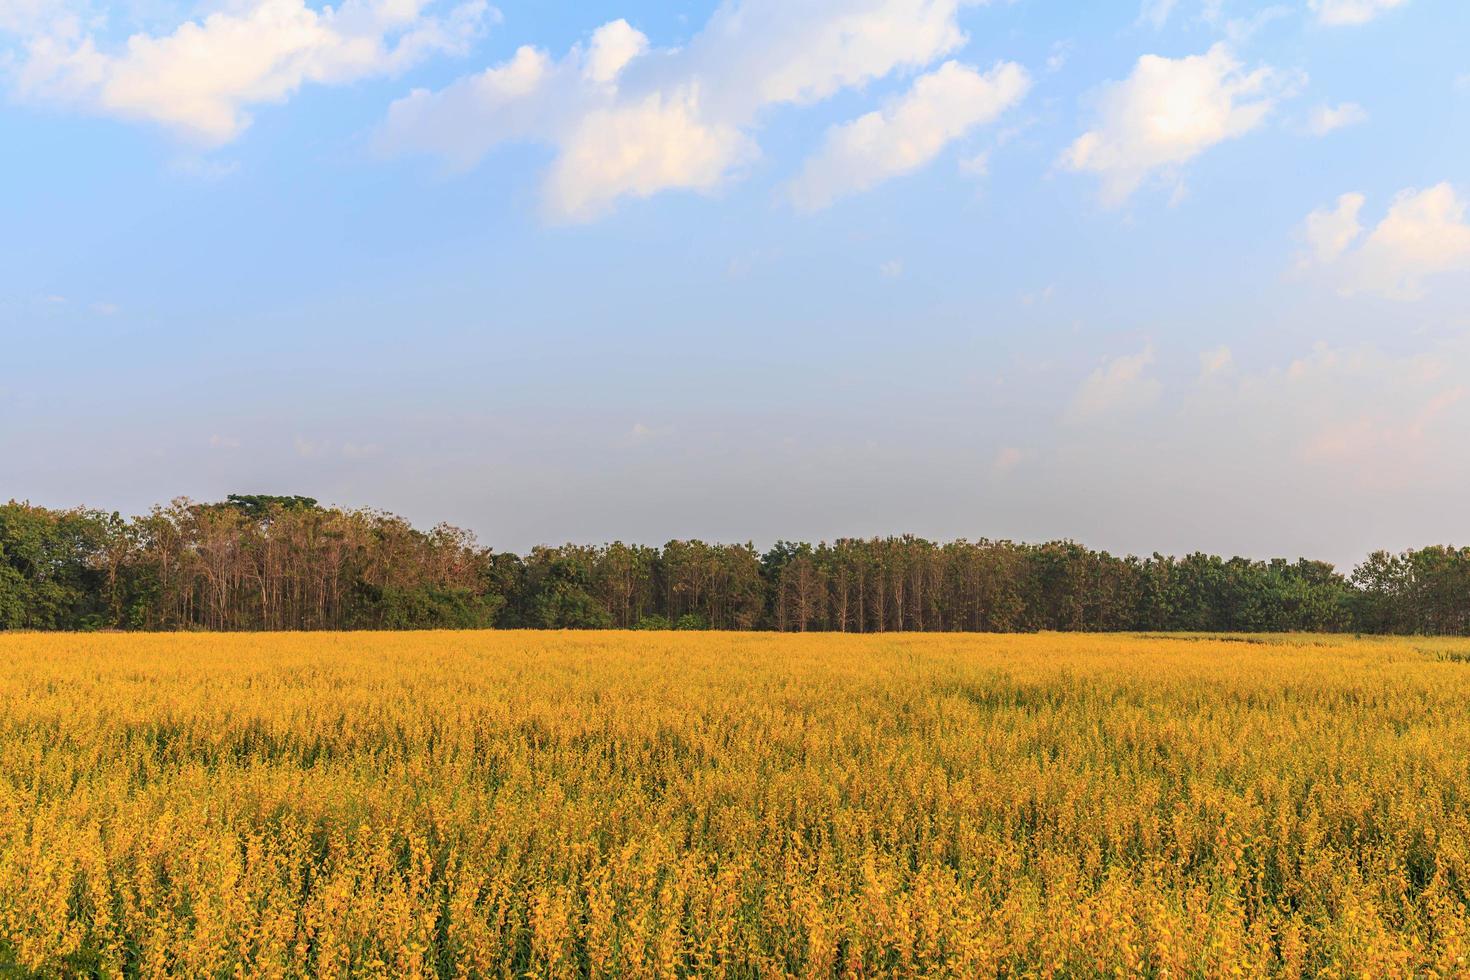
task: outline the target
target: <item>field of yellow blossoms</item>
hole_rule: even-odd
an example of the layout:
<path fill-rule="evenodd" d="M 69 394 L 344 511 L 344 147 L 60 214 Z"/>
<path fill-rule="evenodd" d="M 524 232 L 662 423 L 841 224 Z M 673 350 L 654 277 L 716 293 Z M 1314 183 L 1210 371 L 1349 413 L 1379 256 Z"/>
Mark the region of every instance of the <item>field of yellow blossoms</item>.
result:
<path fill-rule="evenodd" d="M 448 632 L 383 634 L 0 635 L 0 976 L 942 976 L 1453 976 L 1470 974 L 1470 642 L 1306 637 L 999 636 Z"/>

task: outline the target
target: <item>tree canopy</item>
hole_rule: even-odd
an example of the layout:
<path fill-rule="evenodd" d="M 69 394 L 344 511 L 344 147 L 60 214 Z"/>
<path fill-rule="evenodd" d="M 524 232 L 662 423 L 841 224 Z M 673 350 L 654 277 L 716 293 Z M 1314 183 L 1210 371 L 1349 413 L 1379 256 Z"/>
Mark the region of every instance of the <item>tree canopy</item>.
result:
<path fill-rule="evenodd" d="M 461 529 L 442 524 L 425 532 L 386 512 L 325 507 L 310 497 L 234 493 L 218 504 L 174 501 L 133 519 L 93 509 L 54 510 L 13 501 L 0 507 L 0 628 L 45 630 L 144 629 L 276 630 L 458 628 L 654 628 L 809 631 L 1333 631 L 1470 634 L 1470 549 L 1435 546 L 1399 554 L 1375 552 L 1347 576 L 1318 560 L 1255 560 L 1208 555 L 1121 557 L 1066 541 L 1032 544 L 985 540 L 938 543 L 910 536 L 812 543 L 781 541 L 762 553 L 752 545 L 676 540 L 659 547 L 621 543 L 538 547 L 525 556 L 492 552 Z"/>

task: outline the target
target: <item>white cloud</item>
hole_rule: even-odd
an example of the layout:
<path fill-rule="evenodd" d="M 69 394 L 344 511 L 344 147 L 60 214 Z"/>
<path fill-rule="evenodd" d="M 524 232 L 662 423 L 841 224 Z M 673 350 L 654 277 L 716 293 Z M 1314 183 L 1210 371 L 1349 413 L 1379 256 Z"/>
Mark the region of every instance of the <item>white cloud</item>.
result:
<path fill-rule="evenodd" d="M 442 157 L 458 168 L 470 168 L 499 143 L 511 140 L 532 138 L 557 126 L 561 119 L 552 112 L 555 100 L 546 96 L 549 89 L 566 85 L 565 73 L 543 51 L 524 45 L 506 62 L 461 79 L 436 94 L 420 88 L 391 105 L 381 139 L 386 148 L 408 147 Z"/>
<path fill-rule="evenodd" d="M 1470 427 L 1470 363 L 1470 334 L 1406 335 L 1400 331 L 1389 348 L 1359 344 L 1321 345 L 1260 369 L 1242 364 L 1205 382 L 1171 387 L 1166 407 L 1041 435 L 1035 468 L 1019 467 L 1010 478 L 1016 506 L 1045 498 L 1051 487 L 1087 485 L 1087 494 L 1074 513 L 1093 518 L 1094 534 L 1128 530 L 1114 547 L 1131 549 L 1130 536 L 1164 552 L 1195 548 L 1259 556 L 1304 554 L 1350 565 L 1373 547 L 1397 548 L 1470 535 L 1462 504 L 1470 473 L 1470 454 L 1463 449 Z M 1271 474 L 1270 493 L 1261 493 L 1262 474 Z"/>
<path fill-rule="evenodd" d="M 396 74 L 436 52 L 462 52 L 477 34 L 489 8 L 482 0 L 465 1 L 441 17 L 425 13 L 430 0 L 345 0 L 338 6 L 314 10 L 303 0 L 252 0 L 183 24 L 167 35 L 134 34 L 118 53 L 103 51 L 94 37 L 81 31 L 73 18 L 29 38 L 16 68 L 15 93 L 22 100 L 70 104 L 101 113 L 157 123 L 203 145 L 219 145 L 234 139 L 250 124 L 249 108 L 284 101 L 305 84 L 340 84 L 374 76 Z"/>
<path fill-rule="evenodd" d="M 1147 23 L 1156 30 L 1162 29 L 1170 17 L 1176 5 L 1177 0 L 1144 0 L 1139 15 L 1140 22 Z"/>
<path fill-rule="evenodd" d="M 1333 26 L 1352 26 L 1365 24 L 1385 12 L 1405 5 L 1408 0 L 1309 0 L 1310 9 L 1315 12 L 1320 23 Z"/>
<path fill-rule="evenodd" d="M 555 220 L 588 220 L 603 213 L 624 197 L 646 197 L 668 188 L 710 192 L 739 174 L 760 153 L 753 137 L 764 109 L 781 104 L 807 105 L 891 74 L 920 69 L 965 43 L 956 18 L 963 0 L 727 0 L 689 44 L 679 49 L 650 49 L 644 36 L 622 21 L 598 29 L 587 46 L 577 45 L 559 60 L 535 48 L 524 48 L 511 61 L 457 81 L 437 92 L 418 91 L 391 106 L 379 143 L 389 152 L 429 152 L 462 167 L 472 166 L 498 146 L 512 141 L 552 145 L 556 155 L 542 188 L 545 210 Z"/>
<path fill-rule="evenodd" d="M 1129 79 L 1104 86 L 1099 98 L 1096 126 L 1076 139 L 1061 157 L 1061 164 L 1072 171 L 1095 173 L 1101 178 L 1103 202 L 1111 207 L 1122 204 L 1151 174 L 1169 174 L 1214 145 L 1250 132 L 1261 124 L 1286 90 L 1280 74 L 1266 67 L 1246 72 L 1224 44 L 1217 44 L 1204 54 L 1175 59 L 1152 55 L 1142 56 Z"/>
<path fill-rule="evenodd" d="M 546 204 L 554 216 L 571 220 L 586 220 L 602 215 L 619 197 L 645 198 L 666 189 L 714 190 L 734 168 L 756 155 L 753 146 L 739 130 L 731 126 L 711 125 L 701 122 L 697 92 L 688 91 L 668 94 L 653 92 L 640 102 L 589 112 L 568 130 L 566 142 L 545 181 Z"/>
<path fill-rule="evenodd" d="M 1192 0 L 1186 5 L 1193 13 L 1191 20 L 1218 32 L 1232 43 L 1243 43 L 1271 23 L 1298 13 L 1296 8 L 1280 4 L 1262 7 L 1251 11 L 1246 16 L 1230 17 L 1226 15 L 1227 0 Z M 1183 10 L 1177 0 L 1142 0 L 1137 23 L 1141 26 L 1148 26 L 1156 31 L 1163 30 L 1175 14 Z"/>
<path fill-rule="evenodd" d="M 1322 344 L 1283 367 L 1220 378 L 1218 384 L 1196 386 L 1175 415 L 1158 420 L 1166 433 L 1155 436 L 1163 446 L 1210 445 L 1208 464 L 1220 468 L 1218 473 L 1201 475 L 1206 482 L 1231 473 L 1264 472 L 1289 473 L 1305 500 L 1326 499 L 1355 489 L 1426 492 L 1435 486 L 1459 487 L 1470 474 L 1470 458 L 1460 451 L 1464 432 L 1470 429 L 1470 389 L 1463 380 L 1470 369 L 1470 347 L 1461 340 L 1435 344 L 1416 352 L 1395 353 L 1372 346 L 1338 347 Z"/>
<path fill-rule="evenodd" d="M 1049 73 L 1055 73 L 1064 68 L 1070 57 L 1074 45 L 1072 40 L 1053 42 L 1046 63 L 1046 68 Z"/>
<path fill-rule="evenodd" d="M 898 259 L 895 259 L 884 262 L 879 268 L 880 273 L 884 278 L 891 279 L 897 279 L 903 276 L 905 267 L 903 261 Z"/>
<path fill-rule="evenodd" d="M 211 448 L 218 449 L 236 449 L 241 447 L 241 441 L 237 438 L 232 436 L 217 434 L 212 434 L 208 440 L 208 444 Z"/>
<path fill-rule="evenodd" d="M 689 49 L 683 70 L 705 81 L 716 111 L 740 117 L 774 104 L 811 104 L 900 70 L 917 70 L 961 46 L 966 39 L 955 18 L 963 0 L 808 0 L 799 4 L 784 0 L 734 0 L 724 3 Z"/>
<path fill-rule="evenodd" d="M 1325 135 L 1335 130 L 1359 124 L 1367 120 L 1368 115 L 1361 105 L 1350 102 L 1332 106 L 1320 106 L 1313 111 L 1309 124 L 1310 131 L 1317 135 Z"/>
<path fill-rule="evenodd" d="M 45 30 L 66 30 L 80 19 L 93 13 L 81 0 L 0 0 L 0 33 L 28 37 Z"/>
<path fill-rule="evenodd" d="M 1074 397 L 1068 413 L 1069 420 L 1077 422 L 1131 412 L 1149 405 L 1156 401 L 1161 391 L 1161 383 L 1147 375 L 1147 370 L 1155 361 L 1154 349 L 1149 345 L 1139 352 L 1108 359 L 1085 379 Z"/>
<path fill-rule="evenodd" d="M 1299 266 L 1304 268 L 1316 264 L 1330 263 L 1342 255 L 1363 230 L 1358 217 L 1366 200 L 1361 193 L 1348 193 L 1340 196 L 1334 208 L 1314 210 L 1304 222 L 1303 235 L 1310 251 L 1299 260 Z"/>
<path fill-rule="evenodd" d="M 1026 71 L 1015 63 L 1001 63 L 986 73 L 950 60 L 934 71 L 917 78 L 909 91 L 883 108 L 829 130 L 823 147 L 806 164 L 802 175 L 789 187 L 792 200 L 800 210 L 809 211 L 826 207 L 839 197 L 865 191 L 892 177 L 912 172 L 931 162 L 944 148 L 976 127 L 992 121 L 1023 98 L 1031 83 Z"/>
<path fill-rule="evenodd" d="M 1365 411 L 1319 430 L 1303 447 L 1303 459 L 1309 463 L 1339 462 L 1363 465 L 1382 465 L 1382 457 L 1401 455 L 1406 449 L 1415 449 L 1424 445 L 1431 429 L 1465 399 L 1466 388 L 1458 385 L 1425 397 L 1421 404 L 1393 414 Z"/>
<path fill-rule="evenodd" d="M 1276 5 L 1257 10 L 1247 17 L 1222 19 L 1217 8 L 1207 12 L 1206 20 L 1223 30 L 1225 37 L 1234 44 L 1242 44 L 1248 41 L 1267 26 L 1274 22 L 1290 17 L 1296 12 L 1293 8 L 1282 5 Z"/>
<path fill-rule="evenodd" d="M 1224 345 L 1200 353 L 1201 378 L 1208 378 L 1222 374 L 1230 370 L 1233 366 L 1233 353 L 1229 347 Z"/>
<path fill-rule="evenodd" d="M 14 32 L 28 29 L 40 20 L 47 6 L 45 0 L 0 0 L 0 31 Z"/>
<path fill-rule="evenodd" d="M 1470 272 L 1470 224 L 1466 220 L 1466 204 L 1446 182 L 1424 190 L 1407 189 L 1396 196 L 1385 217 L 1365 238 L 1357 216 L 1365 200 L 1360 194 L 1342 195 L 1335 210 L 1313 212 L 1306 220 L 1304 232 L 1317 264 L 1329 269 L 1343 294 L 1372 293 L 1399 300 L 1414 300 L 1423 297 L 1428 279 L 1458 272 Z"/>
<path fill-rule="evenodd" d="M 990 151 L 984 150 L 963 158 L 959 162 L 959 170 L 963 175 L 979 180 L 988 177 L 990 172 Z"/>
<path fill-rule="evenodd" d="M 583 70 L 586 77 L 595 82 L 604 84 L 613 83 L 629 63 L 646 52 L 648 45 L 647 37 L 629 25 L 627 21 L 621 19 L 604 25 L 592 34 Z"/>
<path fill-rule="evenodd" d="M 1281 381 L 1279 395 L 1302 407 L 1296 445 L 1304 463 L 1337 464 L 1383 470 L 1381 475 L 1402 474 L 1452 445 L 1469 420 L 1466 386 L 1459 381 L 1464 352 L 1452 347 L 1440 352 L 1395 357 L 1373 348 L 1335 349 L 1320 343 L 1310 355 L 1293 361 Z"/>

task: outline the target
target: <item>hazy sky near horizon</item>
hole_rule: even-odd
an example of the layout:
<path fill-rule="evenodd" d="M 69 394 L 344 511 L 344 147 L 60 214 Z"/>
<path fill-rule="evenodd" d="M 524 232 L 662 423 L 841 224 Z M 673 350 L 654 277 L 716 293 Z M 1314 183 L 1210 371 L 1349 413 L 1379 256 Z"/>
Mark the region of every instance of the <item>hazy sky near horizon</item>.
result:
<path fill-rule="evenodd" d="M 1351 565 L 1370 549 L 1470 542 L 1470 11 L 1464 0 L 1160 0 L 1090 3 L 933 0 L 733 0 L 709 2 L 470 0 L 0 0 L 0 497 L 138 512 L 178 494 L 212 500 L 230 492 L 295 493 L 469 527 L 496 549 L 564 541 L 777 540 L 912 532 L 933 537 L 1071 538 L 1112 551 L 1311 556 Z"/>

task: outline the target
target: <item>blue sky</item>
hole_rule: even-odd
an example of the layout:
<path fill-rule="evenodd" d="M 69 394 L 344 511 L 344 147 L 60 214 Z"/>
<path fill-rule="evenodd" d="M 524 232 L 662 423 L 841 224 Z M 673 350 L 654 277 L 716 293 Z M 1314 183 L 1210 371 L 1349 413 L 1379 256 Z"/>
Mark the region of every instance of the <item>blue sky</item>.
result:
<path fill-rule="evenodd" d="M 1470 55 L 1470 7 L 1459 0 L 1151 0 L 1147 4 L 882 0 L 576 3 L 346 0 L 335 8 L 305 0 L 0 0 L 0 333 L 0 496 L 137 511 L 177 494 L 296 493 L 467 526 L 497 549 L 559 541 L 813 538 L 911 531 L 937 537 L 1073 538 L 1117 551 L 1311 555 L 1350 565 L 1370 548 L 1470 541 Z"/>

